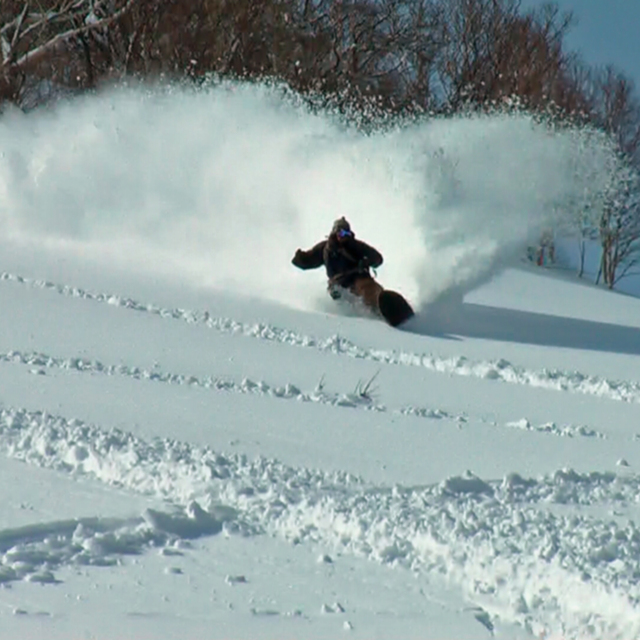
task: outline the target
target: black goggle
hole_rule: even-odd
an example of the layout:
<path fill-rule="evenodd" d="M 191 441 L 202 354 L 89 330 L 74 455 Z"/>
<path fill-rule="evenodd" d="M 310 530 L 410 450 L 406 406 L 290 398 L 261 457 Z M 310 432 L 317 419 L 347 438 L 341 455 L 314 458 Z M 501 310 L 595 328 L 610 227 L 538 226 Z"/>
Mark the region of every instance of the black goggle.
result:
<path fill-rule="evenodd" d="M 339 229 L 337 232 L 337 236 L 340 238 L 353 237 L 353 233 L 351 230 L 345 229 Z"/>

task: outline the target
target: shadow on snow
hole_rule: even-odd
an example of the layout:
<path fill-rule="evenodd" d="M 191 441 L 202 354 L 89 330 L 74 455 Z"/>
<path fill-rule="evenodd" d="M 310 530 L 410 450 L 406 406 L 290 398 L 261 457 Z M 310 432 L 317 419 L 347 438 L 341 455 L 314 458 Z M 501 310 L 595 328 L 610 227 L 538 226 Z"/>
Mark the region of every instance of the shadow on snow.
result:
<path fill-rule="evenodd" d="M 456 303 L 458 304 L 437 305 L 419 310 L 417 315 L 402 328 L 406 331 L 420 334 L 453 338 L 457 336 L 556 347 L 600 351 L 634 355 L 640 355 L 640 328 L 545 314 L 494 307 L 471 303 Z"/>

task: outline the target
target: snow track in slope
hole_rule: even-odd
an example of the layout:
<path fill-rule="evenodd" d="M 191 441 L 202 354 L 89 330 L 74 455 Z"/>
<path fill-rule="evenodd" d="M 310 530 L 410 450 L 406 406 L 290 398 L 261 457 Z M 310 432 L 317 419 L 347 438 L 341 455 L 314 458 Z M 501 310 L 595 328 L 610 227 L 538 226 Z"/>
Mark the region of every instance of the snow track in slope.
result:
<path fill-rule="evenodd" d="M 53 583 L 58 581 L 53 571 L 64 566 L 113 566 L 118 564 L 120 556 L 139 554 L 150 547 L 170 548 L 180 540 L 173 532 L 162 530 L 172 528 L 165 523 L 175 520 L 174 531 L 179 529 L 179 523 L 184 517 L 169 513 L 165 514 L 148 509 L 142 517 L 123 519 L 94 517 L 65 520 L 29 525 L 13 529 L 0 529 L 0 584 L 24 579 L 30 582 Z M 202 534 L 214 532 L 212 527 L 202 527 Z M 155 523 L 164 522 L 164 527 Z"/>
<path fill-rule="evenodd" d="M 383 364 L 419 367 L 443 374 L 472 377 L 540 388 L 589 395 L 623 402 L 640 403 L 640 382 L 608 379 L 603 377 L 574 372 L 544 369 L 536 371 L 515 365 L 504 359 L 474 362 L 463 356 L 444 358 L 424 353 L 398 352 L 393 350 L 364 348 L 338 335 L 323 339 L 263 323 L 245 323 L 226 318 L 214 318 L 208 312 L 173 308 L 165 308 L 152 304 L 145 304 L 130 298 L 107 293 L 95 293 L 83 289 L 25 277 L 5 272 L 0 275 L 0 281 L 8 281 L 31 287 L 54 291 L 61 295 L 89 300 L 188 323 L 202 325 L 222 333 L 238 335 L 300 347 L 310 348 Z"/>
<path fill-rule="evenodd" d="M 165 511 L 146 509 L 140 517 L 126 518 L 87 517 L 34 524 L 0 531 L 0 584 L 21 580 L 43 583 L 58 583 L 54 571 L 66 566 L 86 566 L 101 567 L 118 565 L 122 556 L 138 555 L 151 548 L 159 548 L 163 556 L 182 555 L 181 549 L 187 546 L 186 541 L 205 536 L 215 535 L 222 531 L 225 520 L 233 519 L 234 511 L 220 507 L 205 511 L 193 501 L 184 509 Z"/>
<path fill-rule="evenodd" d="M 439 576 L 454 583 L 491 616 L 520 623 L 535 634 L 562 633 L 569 638 L 590 635 L 612 638 L 635 637 L 640 633 L 640 585 L 640 531 L 632 521 L 591 516 L 579 511 L 592 509 L 623 510 L 638 503 L 640 476 L 609 473 L 580 474 L 568 469 L 533 480 L 512 474 L 499 481 L 487 481 L 468 473 L 427 487 L 374 486 L 351 474 L 290 467 L 273 460 L 219 452 L 168 439 L 146 442 L 130 434 L 48 414 L 3 407 L 0 411 L 0 451 L 10 457 L 77 476 L 89 476 L 116 487 L 164 499 L 176 507 L 166 513 L 147 511 L 142 517 L 124 521 L 89 520 L 48 524 L 0 532 L 0 575 L 9 580 L 25 577 L 51 581 L 55 567 L 69 562 L 108 563 L 123 553 L 155 546 L 174 550 L 181 540 L 219 533 L 249 535 L 270 534 L 294 543 L 312 542 L 333 551 L 359 555 L 380 563 L 403 567 L 420 576 Z"/>
<path fill-rule="evenodd" d="M 150 369 L 127 364 L 108 365 L 95 359 L 79 358 L 60 358 L 41 353 L 12 350 L 5 353 L 0 353 L 0 362 L 28 366 L 33 375 L 45 375 L 47 369 L 71 373 L 96 374 L 108 376 L 118 376 L 137 381 L 146 381 L 174 385 L 183 385 L 212 391 L 264 396 L 281 400 L 291 400 L 306 403 L 315 403 L 333 407 L 387 413 L 413 418 L 450 421 L 461 427 L 470 420 L 467 414 L 454 414 L 441 409 L 412 406 L 393 408 L 380 403 L 360 385 L 351 393 L 328 392 L 322 383 L 312 391 L 305 392 L 292 383 L 276 386 L 263 381 L 255 381 L 245 377 L 240 382 L 211 376 L 202 377 L 166 372 L 156 367 Z M 525 418 L 503 424 L 508 428 L 515 428 L 566 437 L 584 436 L 606 439 L 605 434 L 585 425 L 559 425 L 553 422 L 533 424 Z M 479 423 L 490 423 L 486 418 L 475 416 Z"/>
<path fill-rule="evenodd" d="M 325 390 L 323 383 L 312 392 L 304 392 L 291 382 L 277 387 L 262 381 L 255 381 L 245 377 L 239 382 L 233 380 L 210 376 L 203 377 L 165 372 L 155 367 L 151 369 L 126 364 L 108 365 L 97 360 L 76 357 L 68 358 L 61 358 L 34 352 L 23 352 L 15 350 L 0 354 L 0 363 L 12 363 L 30 367 L 30 372 L 36 375 L 44 375 L 46 370 L 54 370 L 111 376 L 119 376 L 135 380 L 148 381 L 174 385 L 183 385 L 215 391 L 262 396 L 308 403 L 317 403 L 338 408 L 357 409 L 382 413 L 389 413 L 426 419 L 448 419 L 460 424 L 467 421 L 467 416 L 450 414 L 444 410 L 412 406 L 394 409 L 376 402 L 366 389 L 359 386 L 353 393 L 333 393 Z"/>

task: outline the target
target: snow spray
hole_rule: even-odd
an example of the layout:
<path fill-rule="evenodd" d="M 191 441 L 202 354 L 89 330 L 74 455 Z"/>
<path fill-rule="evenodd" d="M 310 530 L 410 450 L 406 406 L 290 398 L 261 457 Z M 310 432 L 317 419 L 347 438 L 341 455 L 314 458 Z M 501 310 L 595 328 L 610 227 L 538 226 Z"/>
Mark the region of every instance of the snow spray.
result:
<path fill-rule="evenodd" d="M 302 273 L 289 263 L 297 247 L 308 248 L 326 237 L 335 218 L 347 216 L 358 237 L 380 249 L 386 260 L 378 275 L 383 285 L 403 292 L 416 307 L 446 295 L 462 296 L 506 266 L 560 209 L 603 189 L 609 153 L 598 137 L 576 130 L 555 131 L 526 115 L 459 116 L 402 123 L 366 135 L 329 113 L 313 111 L 278 87 L 230 82 L 204 89 L 123 87 L 66 101 L 26 114 L 11 110 L 0 117 L 0 231 L 3 237 L 79 253 L 105 263 L 179 277 L 191 284 L 264 297 L 305 308 L 317 308 L 325 286 L 324 270 Z"/>

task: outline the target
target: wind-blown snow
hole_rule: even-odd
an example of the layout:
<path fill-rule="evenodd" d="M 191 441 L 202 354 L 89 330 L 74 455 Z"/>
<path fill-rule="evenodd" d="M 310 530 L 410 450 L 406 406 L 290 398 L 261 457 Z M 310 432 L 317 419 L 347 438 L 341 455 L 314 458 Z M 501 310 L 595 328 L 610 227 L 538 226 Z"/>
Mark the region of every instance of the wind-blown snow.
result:
<path fill-rule="evenodd" d="M 594 198 L 607 179 L 609 154 L 597 137 L 580 131 L 553 132 L 526 116 L 501 115 L 437 120 L 402 126 L 370 135 L 360 134 L 328 115 L 314 114 L 279 90 L 258 85 L 230 84 L 202 91 L 137 89 L 121 89 L 57 106 L 52 112 L 6 115 L 0 123 L 0 225 L 3 234 L 63 246 L 83 255 L 180 277 L 196 284 L 229 288 L 309 308 L 319 305 L 308 275 L 293 272 L 288 261 L 297 247 L 308 247 L 325 237 L 333 219 L 346 214 L 360 237 L 379 247 L 388 261 L 379 275 L 387 286 L 405 291 L 417 306 L 453 289 L 458 297 L 490 277 L 546 225 L 551 214 L 565 204 Z"/>

